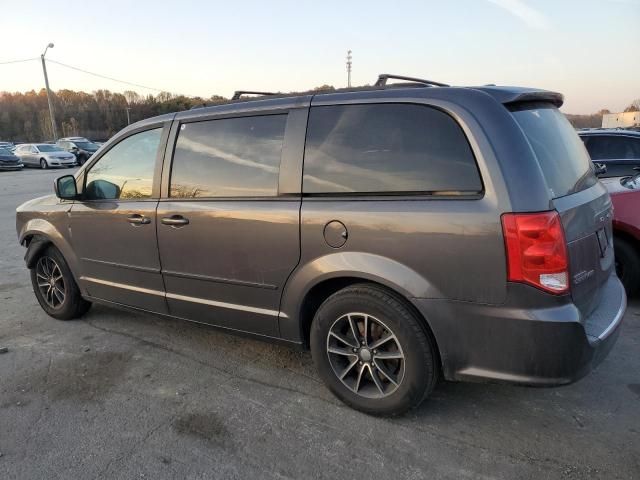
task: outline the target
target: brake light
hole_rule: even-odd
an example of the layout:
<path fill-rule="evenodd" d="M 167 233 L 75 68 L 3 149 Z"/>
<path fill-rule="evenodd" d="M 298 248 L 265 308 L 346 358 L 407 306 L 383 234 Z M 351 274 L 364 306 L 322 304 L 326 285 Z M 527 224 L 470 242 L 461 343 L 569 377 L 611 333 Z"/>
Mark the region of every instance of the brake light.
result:
<path fill-rule="evenodd" d="M 568 256 L 564 233 L 559 215 L 555 210 L 537 213 L 506 213 L 502 215 L 502 225 L 505 242 L 508 270 L 508 281 L 526 283 L 551 293 L 560 294 L 569 292 Z"/>

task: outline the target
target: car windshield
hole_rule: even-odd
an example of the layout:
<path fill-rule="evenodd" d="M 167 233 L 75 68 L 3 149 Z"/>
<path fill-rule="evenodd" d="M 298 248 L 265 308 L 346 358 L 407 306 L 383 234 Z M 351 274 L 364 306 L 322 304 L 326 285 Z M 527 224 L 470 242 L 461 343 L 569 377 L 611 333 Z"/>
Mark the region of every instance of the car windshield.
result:
<path fill-rule="evenodd" d="M 38 150 L 41 152 L 55 152 L 62 151 L 61 148 L 55 145 L 45 144 L 41 145 L 37 145 Z"/>
<path fill-rule="evenodd" d="M 3 147 L 0 147 L 0 155 L 12 155 L 12 153 L 7 149 Z"/>
<path fill-rule="evenodd" d="M 82 149 L 89 150 L 96 150 L 99 146 L 92 142 L 74 142 L 77 147 Z"/>

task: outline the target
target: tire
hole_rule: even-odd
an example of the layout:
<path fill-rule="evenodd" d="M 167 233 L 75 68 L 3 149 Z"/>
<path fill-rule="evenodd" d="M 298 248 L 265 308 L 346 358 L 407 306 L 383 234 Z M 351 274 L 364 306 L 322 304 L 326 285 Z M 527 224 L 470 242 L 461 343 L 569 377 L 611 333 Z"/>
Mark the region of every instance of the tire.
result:
<path fill-rule="evenodd" d="M 91 307 L 91 303 L 83 299 L 73 276 L 64 258 L 57 248 L 50 244 L 39 256 L 35 265 L 31 270 L 31 279 L 34 292 L 39 303 L 45 312 L 52 317 L 61 320 L 69 320 L 78 318 L 85 314 Z M 51 277 L 60 279 L 56 281 L 51 281 Z"/>
<path fill-rule="evenodd" d="M 629 297 L 639 292 L 640 288 L 640 252 L 633 244 L 624 239 L 616 238 L 614 241 L 614 247 L 617 273 L 627 292 Z"/>
<path fill-rule="evenodd" d="M 44 158 L 40 159 L 40 165 L 41 169 L 46 169 L 48 168 L 48 164 Z"/>
<path fill-rule="evenodd" d="M 357 284 L 339 291 L 328 298 L 316 312 L 311 328 L 310 343 L 312 356 L 320 377 L 334 394 L 346 404 L 367 414 L 388 416 L 399 415 L 419 405 L 431 392 L 438 380 L 438 359 L 435 343 L 418 316 L 403 299 L 380 287 L 368 284 Z M 365 323 L 368 327 L 366 346 L 362 344 Z M 351 370 L 340 380 L 340 375 L 344 374 L 351 365 Z"/>

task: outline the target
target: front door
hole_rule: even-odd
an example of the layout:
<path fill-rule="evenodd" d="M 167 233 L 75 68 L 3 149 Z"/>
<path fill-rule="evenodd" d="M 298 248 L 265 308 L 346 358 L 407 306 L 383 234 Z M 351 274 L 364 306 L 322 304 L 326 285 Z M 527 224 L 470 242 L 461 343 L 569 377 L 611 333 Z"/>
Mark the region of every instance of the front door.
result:
<path fill-rule="evenodd" d="M 81 280 L 91 297 L 159 313 L 167 311 L 161 274 L 156 234 L 156 210 L 158 202 L 154 186 L 154 173 L 157 162 L 161 161 L 160 147 L 163 128 L 159 127 L 130 135 L 111 148 L 88 169 L 82 194 L 82 200 L 73 204 L 70 214 L 70 226 L 73 246 L 79 257 L 81 268 Z"/>
<path fill-rule="evenodd" d="M 287 114 L 274 114 L 183 123 L 178 131 L 169 187 L 169 198 L 161 200 L 158 207 L 158 238 L 168 306 L 172 315 L 237 330 L 248 331 L 269 336 L 278 336 L 279 304 L 283 286 L 299 259 L 299 219 L 300 199 L 278 195 L 279 169 Z"/>

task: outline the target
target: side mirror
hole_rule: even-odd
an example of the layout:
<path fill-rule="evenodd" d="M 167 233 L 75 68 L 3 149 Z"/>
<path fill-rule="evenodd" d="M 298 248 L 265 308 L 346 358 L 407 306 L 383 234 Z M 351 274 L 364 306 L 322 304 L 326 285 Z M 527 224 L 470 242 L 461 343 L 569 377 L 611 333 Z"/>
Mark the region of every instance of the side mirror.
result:
<path fill-rule="evenodd" d="M 66 175 L 56 179 L 54 183 L 54 188 L 56 196 L 61 199 L 69 200 L 76 199 L 78 195 L 76 181 L 74 175 Z"/>
<path fill-rule="evenodd" d="M 71 146 L 71 150 L 72 152 L 76 152 L 78 151 L 78 147 L 77 146 L 73 146 L 72 148 Z"/>
<path fill-rule="evenodd" d="M 607 166 L 605 165 L 607 164 L 594 162 L 595 172 L 596 176 L 599 176 L 605 174 L 607 171 Z"/>

